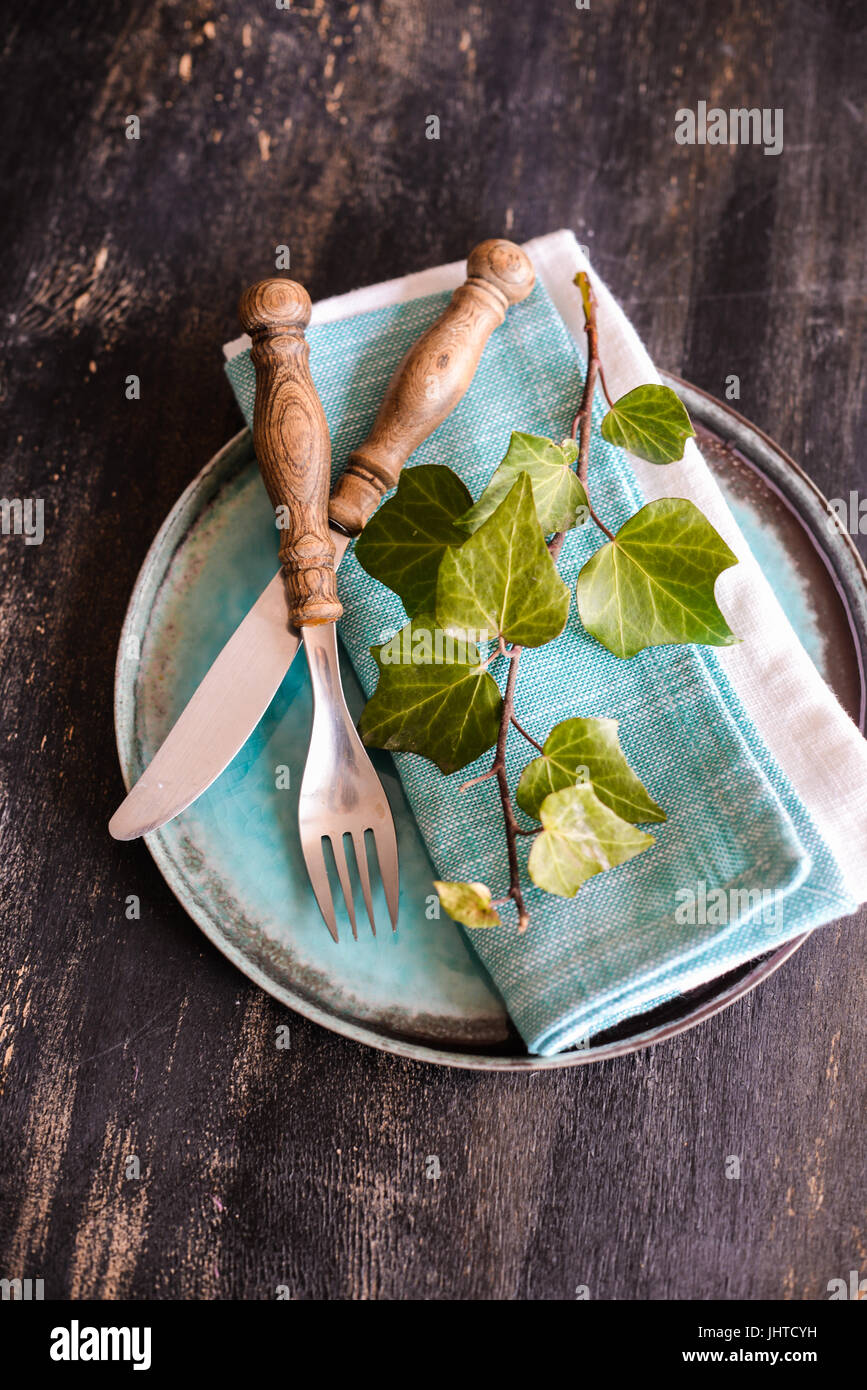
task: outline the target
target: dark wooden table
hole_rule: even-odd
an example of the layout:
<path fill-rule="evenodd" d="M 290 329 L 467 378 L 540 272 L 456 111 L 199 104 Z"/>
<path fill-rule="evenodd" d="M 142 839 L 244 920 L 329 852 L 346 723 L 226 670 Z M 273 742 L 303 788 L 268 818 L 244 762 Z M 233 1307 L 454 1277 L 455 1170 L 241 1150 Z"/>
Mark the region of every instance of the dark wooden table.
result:
<path fill-rule="evenodd" d="M 637 0 L 524 0 L 518 5 L 432 0 L 297 4 L 66 0 L 17 10 L 4 31 L 1 75 L 4 279 L 2 496 L 46 499 L 45 543 L 0 538 L 2 981 L 0 1024 L 0 1277 L 44 1277 L 47 1297 L 272 1299 L 281 1284 L 296 1298 L 569 1299 L 584 1284 L 594 1298 L 825 1298 L 828 1279 L 867 1269 L 863 1136 L 867 1058 L 864 918 L 822 931 L 765 987 L 698 1030 L 617 1063 L 538 1076 L 455 1074 L 362 1049 L 289 1014 L 230 967 L 178 907 L 142 844 L 112 844 L 104 826 L 122 791 L 112 732 L 113 661 L 125 603 L 148 545 L 177 494 L 240 424 L 220 363 L 242 286 L 274 270 L 275 246 L 289 244 L 292 270 L 315 298 L 461 256 L 481 237 L 574 228 L 662 364 L 720 396 L 731 373 L 741 378 L 740 408 L 802 462 L 830 497 L 864 486 L 865 9 L 857 0 L 816 3 Z M 675 110 L 698 103 L 784 108 L 785 150 L 679 145 L 674 140 Z M 277 1051 L 274 1030 L 289 1020 L 293 1046 Z M 141 921 L 124 916 L 129 894 L 141 897 Z M 440 116 L 441 140 L 424 138 L 428 115 Z M 427 1180 L 425 1158 L 436 1154 L 443 1176 Z M 741 1180 L 725 1177 L 729 1155 L 741 1158 Z M 140 377 L 140 400 L 125 398 L 128 376 Z M 139 116 L 140 139 L 126 139 L 128 116 Z"/>

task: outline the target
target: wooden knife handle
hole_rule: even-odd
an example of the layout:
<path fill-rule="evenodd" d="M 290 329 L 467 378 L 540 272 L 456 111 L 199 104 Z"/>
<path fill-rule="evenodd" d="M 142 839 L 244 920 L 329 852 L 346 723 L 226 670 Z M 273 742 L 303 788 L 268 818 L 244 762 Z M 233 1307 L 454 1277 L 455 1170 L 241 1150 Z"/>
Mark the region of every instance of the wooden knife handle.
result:
<path fill-rule="evenodd" d="M 467 261 L 468 279 L 456 290 L 442 315 L 409 350 L 393 376 L 373 426 L 365 442 L 350 455 L 345 470 L 332 492 L 329 513 L 332 522 L 350 536 L 359 534 L 386 492 L 396 484 L 404 462 L 452 411 L 469 386 L 489 336 L 504 319 L 509 305 L 524 300 L 533 288 L 536 273 L 524 250 L 508 240 L 490 239 L 475 247 Z"/>
<path fill-rule="evenodd" d="M 331 449 L 327 422 L 309 370 L 309 347 L 303 334 L 311 315 L 311 300 L 302 286 L 290 280 L 273 278 L 256 283 L 243 294 L 239 308 L 240 321 L 252 340 L 251 354 L 257 376 L 252 439 L 262 476 L 281 530 L 279 553 L 286 583 L 290 620 L 297 626 L 320 624 L 336 620 L 343 611 L 336 592 L 333 543 L 328 525 Z"/>

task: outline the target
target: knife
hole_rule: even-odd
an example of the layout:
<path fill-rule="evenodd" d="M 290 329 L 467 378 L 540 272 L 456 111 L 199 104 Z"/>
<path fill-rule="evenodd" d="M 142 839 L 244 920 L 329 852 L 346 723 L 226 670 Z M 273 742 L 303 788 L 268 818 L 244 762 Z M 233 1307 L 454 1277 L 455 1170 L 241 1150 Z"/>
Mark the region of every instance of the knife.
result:
<path fill-rule="evenodd" d="M 329 517 L 335 569 L 388 490 L 396 485 L 402 467 L 411 454 L 453 410 L 467 390 L 491 332 L 503 322 L 508 307 L 528 297 L 536 280 L 531 261 L 520 247 L 500 238 L 478 244 L 467 260 L 468 276 L 437 321 L 419 338 L 396 369 L 367 439 L 351 455 L 330 496 Z M 151 761 L 108 824 L 111 836 L 126 841 L 154 831 L 184 810 L 208 788 L 237 754 L 261 719 L 277 691 L 299 647 L 302 635 L 289 622 L 286 588 L 281 567 L 224 646 Z"/>

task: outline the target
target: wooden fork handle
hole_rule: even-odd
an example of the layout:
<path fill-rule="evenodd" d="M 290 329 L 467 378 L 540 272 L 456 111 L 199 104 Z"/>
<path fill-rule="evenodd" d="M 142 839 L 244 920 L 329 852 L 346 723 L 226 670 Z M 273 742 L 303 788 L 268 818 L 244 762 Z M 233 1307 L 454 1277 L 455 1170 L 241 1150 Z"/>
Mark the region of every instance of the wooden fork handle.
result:
<path fill-rule="evenodd" d="M 528 297 L 536 276 L 527 254 L 512 242 L 494 238 L 477 245 L 468 259 L 466 282 L 455 291 L 445 311 L 408 352 L 394 374 L 371 431 L 364 443 L 350 454 L 345 470 L 332 492 L 329 513 L 331 521 L 348 535 L 358 535 L 386 492 L 396 484 L 404 462 L 458 404 L 468 388 L 490 334 L 504 319 L 509 305 Z"/>
<path fill-rule="evenodd" d="M 331 451 L 327 422 L 309 370 L 309 347 L 303 334 L 311 315 L 311 300 L 302 286 L 290 280 L 274 278 L 259 282 L 244 293 L 239 308 L 240 321 L 252 340 L 251 354 L 257 378 L 253 425 L 254 448 L 281 535 L 279 553 L 285 577 L 290 619 L 297 627 L 335 621 L 343 611 L 336 592 L 333 542 L 328 522 Z"/>

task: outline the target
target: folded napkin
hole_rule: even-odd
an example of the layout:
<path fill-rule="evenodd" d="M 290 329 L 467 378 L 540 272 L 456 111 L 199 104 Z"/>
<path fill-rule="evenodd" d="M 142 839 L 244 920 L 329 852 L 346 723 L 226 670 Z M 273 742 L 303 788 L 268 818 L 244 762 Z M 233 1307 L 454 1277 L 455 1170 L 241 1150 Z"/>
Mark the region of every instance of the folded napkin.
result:
<path fill-rule="evenodd" d="M 618 526 L 652 495 L 690 496 L 718 528 L 742 563 L 722 576 L 718 590 L 731 627 L 746 642 L 724 651 L 694 647 L 654 648 L 621 662 L 583 632 L 573 603 L 565 633 L 547 648 L 525 650 L 518 690 L 519 718 L 540 742 L 557 721 L 575 715 L 615 717 L 628 760 L 669 818 L 653 828 L 655 847 L 586 884 L 572 901 L 556 898 L 528 884 L 529 930 L 519 937 L 509 907 L 502 927 L 467 933 L 531 1052 L 551 1056 L 853 909 L 867 894 L 867 747 L 812 666 L 753 560 L 697 449 L 690 442 L 684 463 L 654 470 L 604 442 L 598 431 L 605 403 L 596 399 L 591 459 L 592 494 L 603 514 Z M 600 349 L 610 388 L 617 394 L 657 377 L 634 333 L 569 233 L 559 233 L 527 245 L 540 277 L 535 289 L 492 336 L 467 396 L 410 463 L 448 463 L 477 497 L 504 454 L 512 428 L 559 438 L 567 433 L 581 394 L 584 373 L 580 303 L 571 282 L 576 269 L 589 269 L 599 299 Z M 308 333 L 312 371 L 331 429 L 335 476 L 370 428 L 391 374 L 405 351 L 442 311 L 464 268 L 451 266 L 318 304 Z M 402 753 L 395 760 L 439 877 L 485 881 L 498 897 L 507 882 L 500 802 L 490 782 L 461 794 L 460 784 L 488 768 L 490 755 L 449 778 L 421 758 Z M 368 651 L 406 621 L 399 600 L 360 568 L 351 548 L 340 567 L 341 635 L 366 692 L 375 689 L 377 671 Z M 568 533 L 558 567 L 572 594 L 579 570 L 604 538 L 590 524 Z M 227 346 L 228 374 L 246 418 L 251 421 L 255 382 L 246 339 Z M 532 751 L 517 735 L 510 741 L 509 774 L 513 786 Z"/>

